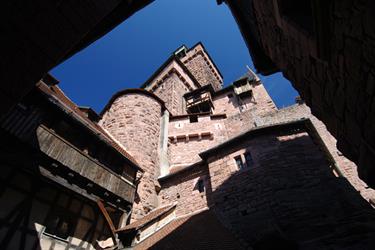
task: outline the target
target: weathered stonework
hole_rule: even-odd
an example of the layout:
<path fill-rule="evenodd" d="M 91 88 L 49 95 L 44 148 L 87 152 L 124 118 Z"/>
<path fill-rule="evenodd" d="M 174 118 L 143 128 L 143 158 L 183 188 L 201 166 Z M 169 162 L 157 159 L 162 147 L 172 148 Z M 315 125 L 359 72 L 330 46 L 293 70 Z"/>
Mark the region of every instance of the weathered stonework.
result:
<path fill-rule="evenodd" d="M 193 213 L 203 209 L 207 209 L 207 194 L 211 192 L 210 189 L 210 183 L 208 170 L 206 164 L 202 164 L 197 166 L 192 169 L 174 177 L 171 177 L 167 180 L 161 180 L 161 186 L 162 188 L 159 195 L 160 200 L 161 204 L 170 204 L 174 202 L 177 202 L 176 213 L 177 216 L 185 215 Z M 205 190 L 201 193 L 198 189 L 198 181 L 203 181 L 205 186 Z"/>
<path fill-rule="evenodd" d="M 356 165 L 345 157 L 336 147 L 336 140 L 328 131 L 325 126 L 322 122 L 312 115 L 310 109 L 304 104 L 297 104 L 292 106 L 281 109 L 276 112 L 272 112 L 264 115 L 258 120 L 260 126 L 268 125 L 282 122 L 286 122 L 302 118 L 306 118 L 310 119 L 326 147 L 336 163 L 339 170 L 348 180 L 359 193 L 368 201 L 375 196 L 375 190 L 371 188 L 359 178 L 356 169 Z"/>
<path fill-rule="evenodd" d="M 233 88 L 229 87 L 225 92 L 224 90 L 217 95 L 213 97 L 214 108 L 215 106 L 214 113 L 217 114 L 223 114 L 221 113 L 229 114 L 232 116 L 245 111 L 252 108 L 254 114 L 259 115 L 268 112 L 272 111 L 277 110 L 276 106 L 264 87 L 265 86 L 259 82 L 252 84 L 252 98 L 240 98 L 233 94 Z"/>
<path fill-rule="evenodd" d="M 242 239 L 244 245 L 251 246 L 267 245 L 275 247 L 281 244 L 290 244 L 289 249 L 297 249 L 292 246 L 297 246 L 301 249 L 329 249 L 339 244 L 340 249 L 370 249 L 375 231 L 364 237 L 355 233 L 353 237 L 357 239 L 349 246 L 344 244 L 347 240 L 344 232 L 348 232 L 359 225 L 368 212 L 375 213 L 366 202 L 360 198 L 345 178 L 338 178 L 333 175 L 319 149 L 313 142 L 306 132 L 294 132 L 282 133 L 276 132 L 245 141 L 226 151 L 224 156 L 219 153 L 208 160 L 212 192 L 208 198 L 208 205 L 213 208 L 223 223 Z M 246 152 L 250 152 L 253 158 L 253 164 L 239 171 L 233 159 L 237 156 L 242 155 Z M 325 240 L 315 240 L 323 237 Z M 273 242 L 266 243 L 273 238 Z"/>
<path fill-rule="evenodd" d="M 159 157 L 158 153 L 160 137 L 160 121 L 162 109 L 161 103 L 149 96 L 139 93 L 126 93 L 117 98 L 103 115 L 100 125 L 104 128 L 124 146 L 129 153 L 138 161 L 140 165 L 145 171 L 138 186 L 138 199 L 135 200 L 132 217 L 135 219 L 144 215 L 149 211 L 158 206 L 157 193 L 156 187 L 158 187 L 157 178 L 159 175 Z"/>
<path fill-rule="evenodd" d="M 183 84 L 182 80 L 178 77 L 176 73 L 171 73 L 164 81 L 154 92 L 154 93 L 164 101 L 167 108 L 172 114 L 177 115 L 184 114 L 186 113 L 185 106 L 185 101 L 183 95 L 190 90 Z"/>
<path fill-rule="evenodd" d="M 335 145 L 335 140 L 322 123 L 312 115 L 309 108 L 302 103 L 278 110 L 257 76 L 251 72 L 220 91 L 217 82 L 211 82 L 212 87 L 202 87 L 210 78 L 203 72 L 194 72 L 198 67 L 190 71 L 182 66 L 180 61 L 197 53 L 198 44 L 195 49 L 178 51 L 142 86 L 146 89 L 116 94 L 105 108 L 100 124 L 131 153 L 145 171 L 138 186 L 139 200 L 135 202 L 133 212 L 134 228 L 140 222 L 144 223 L 165 206 L 173 205 L 176 218 L 172 218 L 170 223 L 179 221 L 182 216 L 190 216 L 208 209 L 233 233 L 243 248 L 272 249 L 276 246 L 287 249 L 330 249 L 344 245 L 341 249 L 370 249 L 375 230 L 369 225 L 375 221 L 375 213 L 371 206 L 374 202 L 375 192 L 359 179 L 354 164 L 342 155 Z M 189 105 L 200 105 L 209 102 L 210 112 L 202 113 L 187 112 Z M 157 240 L 156 234 L 174 234 L 168 223 L 151 233 Z M 140 238 L 132 242 L 141 245 L 148 231 L 141 231 Z M 356 240 L 353 248 L 347 247 L 343 242 L 349 241 L 351 236 Z M 153 243 L 148 239 L 147 245 Z"/>
<path fill-rule="evenodd" d="M 206 52 L 202 44 L 198 44 L 187 52 L 186 56 L 182 57 L 181 60 L 198 81 L 202 86 L 211 84 L 215 90 L 221 89 L 223 85 L 223 81 L 222 77 L 220 73 Z"/>
<path fill-rule="evenodd" d="M 297 5 L 288 12 L 283 11 L 283 6 L 293 1 L 258 0 L 236 1 L 227 0 L 226 2 L 234 14 L 247 43 L 255 65 L 262 73 L 267 74 L 280 70 L 286 78 L 290 80 L 311 109 L 313 114 L 324 122 L 330 132 L 337 140 L 337 146 L 345 156 L 358 164 L 358 172 L 360 177 L 371 186 L 375 187 L 375 129 L 373 125 L 375 121 L 374 94 L 375 37 L 374 18 L 375 2 L 370 0 L 358 1 L 345 0 L 341 1 L 308 1 L 305 6 L 314 5 L 311 9 L 307 8 L 301 10 Z M 298 18 L 298 11 L 306 11 L 304 20 Z M 306 22 L 311 22 L 313 27 L 306 27 Z"/>
<path fill-rule="evenodd" d="M 171 170 L 176 167 L 188 166 L 201 160 L 198 154 L 203 151 L 226 140 L 227 138 L 226 129 L 224 124 L 225 118 L 216 118 L 209 115 L 198 116 L 198 122 L 191 123 L 189 117 L 171 119 L 169 126 L 169 158 Z"/>

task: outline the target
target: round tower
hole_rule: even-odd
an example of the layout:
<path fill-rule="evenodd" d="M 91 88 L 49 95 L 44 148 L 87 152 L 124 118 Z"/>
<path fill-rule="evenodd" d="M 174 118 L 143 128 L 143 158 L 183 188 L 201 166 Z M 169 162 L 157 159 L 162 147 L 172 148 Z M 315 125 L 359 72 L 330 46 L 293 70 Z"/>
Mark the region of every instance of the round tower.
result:
<path fill-rule="evenodd" d="M 157 179 L 160 174 L 159 164 L 159 150 L 160 146 L 161 120 L 162 114 L 165 109 L 164 102 L 153 94 L 141 89 L 128 89 L 119 92 L 113 96 L 102 112 L 102 119 L 99 124 L 105 129 L 120 143 L 125 147 L 126 151 L 130 153 L 135 159 L 143 170 L 145 171 L 138 185 L 137 195 L 134 202 L 132 219 L 137 219 L 143 216 L 158 205 L 157 193 L 158 185 Z"/>

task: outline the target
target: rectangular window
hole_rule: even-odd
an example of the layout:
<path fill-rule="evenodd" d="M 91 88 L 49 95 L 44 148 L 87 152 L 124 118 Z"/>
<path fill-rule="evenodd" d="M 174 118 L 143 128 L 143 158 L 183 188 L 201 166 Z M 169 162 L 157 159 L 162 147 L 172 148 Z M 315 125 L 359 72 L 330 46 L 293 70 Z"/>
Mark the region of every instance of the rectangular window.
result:
<path fill-rule="evenodd" d="M 250 152 L 246 152 L 244 155 L 246 163 L 246 167 L 248 168 L 250 167 L 254 164 L 252 156 Z"/>
<path fill-rule="evenodd" d="M 190 123 L 194 123 L 198 122 L 198 116 L 196 115 L 191 115 L 193 116 L 189 116 L 190 122 Z"/>
<path fill-rule="evenodd" d="M 236 156 L 234 159 L 239 170 L 243 169 L 244 165 L 243 167 L 243 162 L 241 156 Z"/>

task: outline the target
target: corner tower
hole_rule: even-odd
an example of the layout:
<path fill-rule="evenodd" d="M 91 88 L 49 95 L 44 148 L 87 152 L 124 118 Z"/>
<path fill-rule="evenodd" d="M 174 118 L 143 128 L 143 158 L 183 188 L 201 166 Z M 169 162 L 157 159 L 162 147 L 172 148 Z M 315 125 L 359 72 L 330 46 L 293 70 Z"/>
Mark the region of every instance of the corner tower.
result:
<path fill-rule="evenodd" d="M 159 166 L 160 162 L 159 150 L 160 146 L 161 122 L 162 115 L 165 109 L 164 102 L 153 94 L 142 89 L 128 89 L 116 93 L 110 100 L 104 109 L 101 114 L 102 118 L 99 124 L 106 130 L 140 163 L 141 168 L 145 171 L 138 184 L 137 195 L 134 203 L 133 210 L 132 219 L 137 219 L 143 216 L 158 206 L 157 192 L 159 191 L 159 186 L 157 179 L 160 174 L 160 170 Z"/>

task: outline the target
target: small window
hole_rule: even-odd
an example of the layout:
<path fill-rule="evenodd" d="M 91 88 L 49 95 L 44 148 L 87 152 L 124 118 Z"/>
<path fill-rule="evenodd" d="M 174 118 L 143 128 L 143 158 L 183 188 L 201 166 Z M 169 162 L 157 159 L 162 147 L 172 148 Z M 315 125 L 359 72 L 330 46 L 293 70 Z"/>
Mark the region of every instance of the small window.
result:
<path fill-rule="evenodd" d="M 248 90 L 250 91 L 245 91 L 243 92 L 239 95 L 241 99 L 251 99 L 253 97 L 253 93 L 252 90 Z"/>
<path fill-rule="evenodd" d="M 203 180 L 199 180 L 197 184 L 198 189 L 200 193 L 203 193 L 205 190 L 204 181 Z"/>
<path fill-rule="evenodd" d="M 190 122 L 190 123 L 194 123 L 198 122 L 198 116 L 196 115 L 192 115 L 194 116 L 189 116 Z"/>
<path fill-rule="evenodd" d="M 254 163 L 252 156 L 250 152 L 246 152 L 244 155 L 246 163 L 246 167 L 249 167 L 247 168 L 251 167 Z"/>
<path fill-rule="evenodd" d="M 239 170 L 242 169 L 243 169 L 244 165 L 243 167 L 243 162 L 241 156 L 236 156 L 234 159 Z"/>

